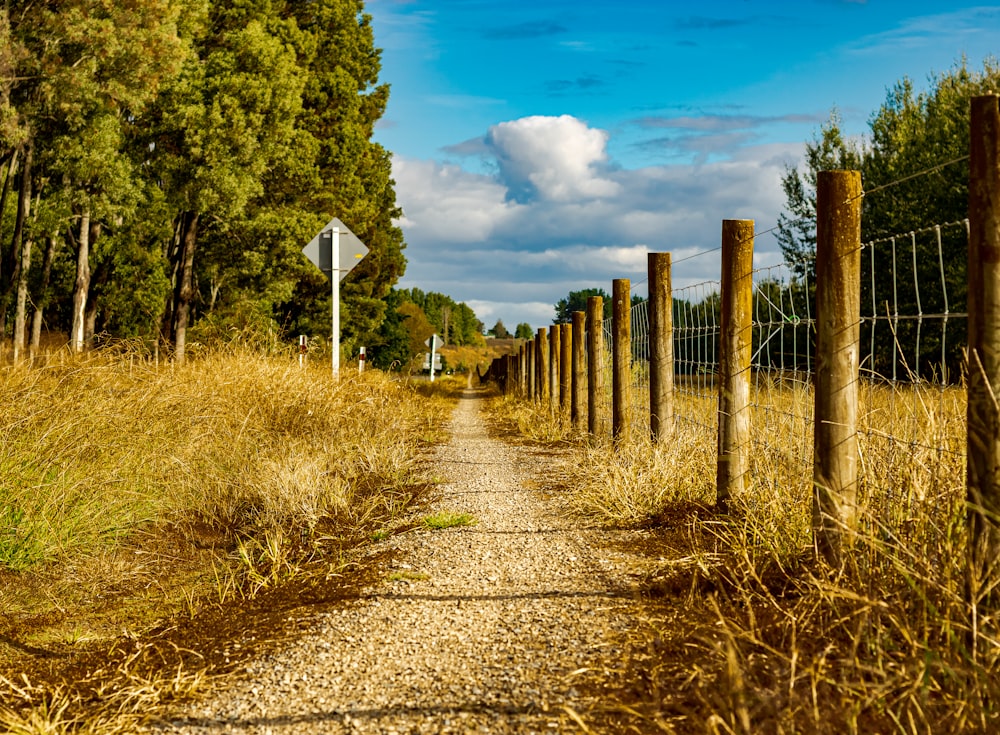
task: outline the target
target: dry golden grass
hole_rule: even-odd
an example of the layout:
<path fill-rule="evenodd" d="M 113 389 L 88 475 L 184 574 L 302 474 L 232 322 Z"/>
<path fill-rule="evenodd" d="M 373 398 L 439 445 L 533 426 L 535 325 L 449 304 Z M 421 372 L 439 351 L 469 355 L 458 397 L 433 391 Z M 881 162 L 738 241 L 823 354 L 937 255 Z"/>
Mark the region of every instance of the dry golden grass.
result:
<path fill-rule="evenodd" d="M 706 510 L 714 501 L 716 465 L 715 398 L 710 388 L 701 395 L 678 395 L 674 435 L 660 446 L 643 439 L 616 445 L 606 440 L 574 443 L 558 483 L 569 488 L 578 510 L 611 525 L 658 525 L 668 557 L 648 580 L 648 589 L 665 600 L 648 606 L 650 625 L 632 636 L 620 692 L 589 715 L 609 731 L 739 733 L 1000 732 L 1000 649 L 996 622 L 965 601 L 965 397 L 963 389 L 864 383 L 860 396 L 860 522 L 845 569 L 835 574 L 814 560 L 811 529 L 812 397 L 808 386 L 759 380 L 754 387 L 749 487 L 722 516 Z M 548 411 L 528 402 L 516 408 L 497 403 L 511 425 L 529 426 L 537 439 Z"/>
<path fill-rule="evenodd" d="M 53 355 L 45 365 L 0 368 L 0 398 L 5 410 L 0 430 L 0 614 L 0 634 L 17 648 L 0 649 L 0 661 L 26 662 L 16 651 L 59 649 L 69 661 L 75 648 L 94 650 L 113 645 L 126 629 L 129 640 L 155 624 L 157 616 L 182 611 L 195 618 L 201 609 L 237 604 L 304 574 L 330 575 L 342 571 L 344 549 L 398 525 L 429 483 L 420 465 L 423 448 L 440 438 L 450 406 L 443 388 L 427 396 L 381 373 L 345 371 L 340 381 L 331 379 L 328 365 L 299 365 L 290 353 L 247 348 L 246 343 L 234 342 L 215 350 L 201 349 L 186 366 L 155 365 L 124 347 L 70 360 Z M 15 732 L 126 732 L 151 711 L 152 703 L 178 697 L 204 679 L 199 665 L 163 671 L 140 657 L 108 654 L 117 667 L 92 680 L 59 689 L 20 680 L 10 669 L 0 690 L 0 727 Z"/>

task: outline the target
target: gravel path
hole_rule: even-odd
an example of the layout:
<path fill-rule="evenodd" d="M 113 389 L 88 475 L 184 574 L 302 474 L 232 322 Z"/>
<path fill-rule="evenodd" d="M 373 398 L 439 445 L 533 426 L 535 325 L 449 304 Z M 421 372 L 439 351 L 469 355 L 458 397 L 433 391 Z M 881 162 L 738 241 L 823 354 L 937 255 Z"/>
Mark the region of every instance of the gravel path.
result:
<path fill-rule="evenodd" d="M 480 413 L 482 400 L 471 390 L 460 401 L 452 420 L 450 443 L 436 450 L 436 473 L 447 480 L 435 509 L 470 513 L 478 524 L 437 531 L 417 530 L 384 542 L 399 549 L 393 569 L 358 601 L 314 617 L 306 634 L 278 653 L 253 662 L 242 679 L 162 729 L 174 733 L 507 733 L 580 732 L 572 714 L 584 706 L 575 687 L 584 668 L 592 672 L 614 666 L 619 653 L 615 643 L 633 622 L 630 611 L 634 598 L 615 554 L 593 543 L 599 534 L 560 512 L 559 498 L 545 498 L 533 488 L 544 474 L 546 458 L 538 451 L 489 439 Z"/>

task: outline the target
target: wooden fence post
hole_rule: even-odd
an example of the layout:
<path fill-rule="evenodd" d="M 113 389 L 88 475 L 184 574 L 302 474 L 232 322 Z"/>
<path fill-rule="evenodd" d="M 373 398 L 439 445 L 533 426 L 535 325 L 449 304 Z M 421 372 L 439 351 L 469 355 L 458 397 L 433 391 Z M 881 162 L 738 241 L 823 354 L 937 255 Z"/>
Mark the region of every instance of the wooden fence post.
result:
<path fill-rule="evenodd" d="M 816 344 L 813 524 L 814 542 L 817 554 L 836 570 L 840 568 L 857 526 L 858 452 L 857 432 L 860 317 L 860 241 L 862 190 L 860 173 L 856 171 L 824 171 L 817 176 L 816 314 Z"/>
<path fill-rule="evenodd" d="M 613 346 L 612 367 L 613 388 L 612 411 L 612 434 L 615 439 L 621 442 L 627 441 L 630 434 L 631 410 L 631 290 L 629 279 L 614 279 L 613 284 L 613 293 L 612 342 Z"/>
<path fill-rule="evenodd" d="M 548 344 L 546 328 L 538 328 L 536 343 L 536 395 L 540 403 L 544 404 L 548 396 Z"/>
<path fill-rule="evenodd" d="M 588 393 L 588 432 L 594 436 L 599 433 L 604 415 L 605 394 L 604 375 L 603 298 L 599 296 L 590 296 L 587 301 L 587 305 Z"/>
<path fill-rule="evenodd" d="M 674 383 L 671 260 L 671 253 L 648 253 L 648 311 L 650 347 L 649 356 L 650 384 L 650 427 L 653 440 L 658 441 L 669 436 L 673 429 L 673 387 Z"/>
<path fill-rule="evenodd" d="M 559 407 L 562 414 L 569 415 L 571 406 L 572 362 L 572 353 L 573 339 L 571 323 L 564 323 L 561 329 L 560 379 L 560 398 Z"/>
<path fill-rule="evenodd" d="M 536 400 L 535 385 L 536 385 L 535 372 L 536 339 L 534 337 L 526 343 L 526 395 L 528 399 L 532 401 Z"/>
<path fill-rule="evenodd" d="M 997 406 L 1000 395 L 1000 96 L 986 95 L 974 97 L 971 102 L 968 271 L 968 354 L 967 453 L 967 520 L 970 533 L 967 592 L 970 604 L 977 606 L 985 602 L 989 609 L 1000 610 L 1000 411 Z"/>
<path fill-rule="evenodd" d="M 585 336 L 586 312 L 576 311 L 572 313 L 572 351 L 571 366 L 572 370 L 571 389 L 571 421 L 575 430 L 582 431 L 584 424 L 583 419 L 586 383 L 586 353 Z"/>
<path fill-rule="evenodd" d="M 553 413 L 558 412 L 559 402 L 559 383 L 562 328 L 560 324 L 555 324 L 550 327 L 549 360 L 549 374 L 548 378 L 550 402 L 550 408 Z"/>
<path fill-rule="evenodd" d="M 752 333 L 753 257 L 754 220 L 724 220 L 722 227 L 721 314 L 719 345 L 717 504 L 721 510 L 726 510 L 731 498 L 740 494 L 746 489 L 750 431 L 749 390 Z"/>

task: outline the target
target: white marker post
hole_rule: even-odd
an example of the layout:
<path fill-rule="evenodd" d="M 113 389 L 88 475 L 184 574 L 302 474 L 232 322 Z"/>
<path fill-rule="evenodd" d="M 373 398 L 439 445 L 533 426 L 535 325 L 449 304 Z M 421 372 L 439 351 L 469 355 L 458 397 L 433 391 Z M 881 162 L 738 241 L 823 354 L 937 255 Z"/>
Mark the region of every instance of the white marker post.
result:
<path fill-rule="evenodd" d="M 358 370 L 359 374 L 363 373 L 365 366 L 365 355 L 366 349 L 363 345 L 360 349 Z"/>
<path fill-rule="evenodd" d="M 430 382 L 434 382 L 435 376 L 435 361 L 436 339 L 436 334 L 432 334 L 430 338 L 430 347 L 431 351 L 430 356 Z"/>
<path fill-rule="evenodd" d="M 331 231 L 332 242 L 331 249 L 332 262 L 331 267 L 332 297 L 332 371 L 334 379 L 339 376 L 340 364 L 340 306 L 339 302 L 340 284 L 340 227 L 334 227 Z"/>

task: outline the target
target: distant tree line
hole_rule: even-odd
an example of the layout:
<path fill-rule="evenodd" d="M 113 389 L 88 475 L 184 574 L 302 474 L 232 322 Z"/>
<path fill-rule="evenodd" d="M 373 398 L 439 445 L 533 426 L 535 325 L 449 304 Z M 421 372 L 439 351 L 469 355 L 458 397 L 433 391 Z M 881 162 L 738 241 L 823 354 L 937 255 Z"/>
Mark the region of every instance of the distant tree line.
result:
<path fill-rule="evenodd" d="M 375 123 L 384 113 L 389 91 L 379 80 L 380 58 L 362 0 L 130 0 L 35 0 L 0 6 L 0 336 L 12 338 L 17 351 L 38 347 L 43 328 L 67 334 L 74 350 L 87 348 L 96 333 L 163 340 L 182 358 L 199 323 L 223 329 L 263 321 L 294 333 L 329 334 L 330 295 L 327 280 L 301 255 L 301 248 L 333 216 L 339 216 L 371 250 L 342 284 L 343 340 L 347 348 L 372 341 L 390 307 L 385 299 L 406 266 L 388 152 L 371 140 Z"/>
<path fill-rule="evenodd" d="M 369 342 L 371 355 L 371 364 L 382 369 L 405 369 L 429 350 L 424 342 L 433 334 L 437 334 L 446 345 L 469 346 L 482 346 L 486 343 L 483 335 L 484 325 L 465 302 L 457 303 L 449 296 L 434 292 L 425 292 L 418 288 L 392 289 L 386 298 L 387 310 L 385 321 Z"/>

